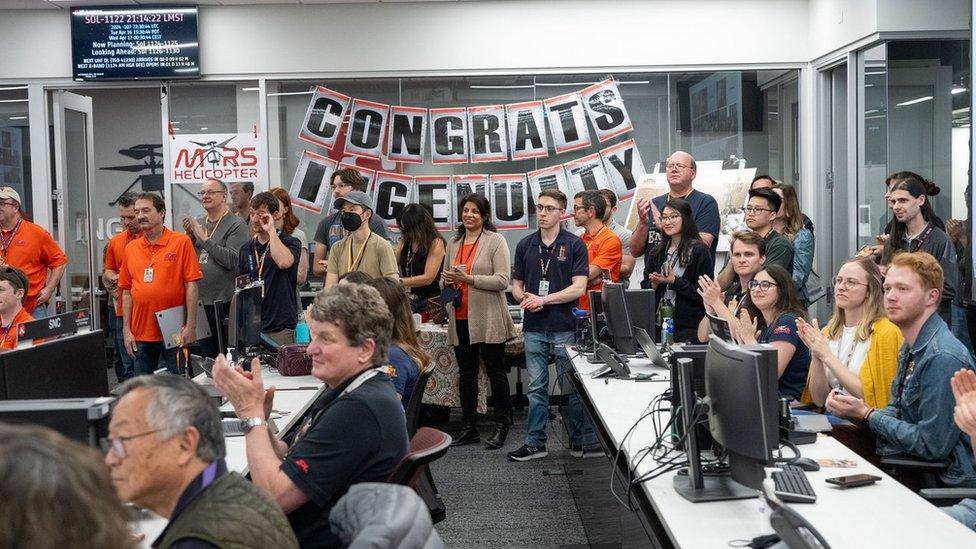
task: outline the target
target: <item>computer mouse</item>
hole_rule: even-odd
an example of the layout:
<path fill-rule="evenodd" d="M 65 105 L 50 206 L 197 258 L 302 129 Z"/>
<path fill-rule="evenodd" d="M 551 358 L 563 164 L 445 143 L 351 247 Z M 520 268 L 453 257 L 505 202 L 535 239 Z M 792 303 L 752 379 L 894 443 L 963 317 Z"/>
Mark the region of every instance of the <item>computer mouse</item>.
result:
<path fill-rule="evenodd" d="M 795 465 L 805 471 L 817 471 L 820 469 L 820 465 L 814 460 L 810 458 L 803 457 L 799 457 L 791 462 L 791 465 Z"/>

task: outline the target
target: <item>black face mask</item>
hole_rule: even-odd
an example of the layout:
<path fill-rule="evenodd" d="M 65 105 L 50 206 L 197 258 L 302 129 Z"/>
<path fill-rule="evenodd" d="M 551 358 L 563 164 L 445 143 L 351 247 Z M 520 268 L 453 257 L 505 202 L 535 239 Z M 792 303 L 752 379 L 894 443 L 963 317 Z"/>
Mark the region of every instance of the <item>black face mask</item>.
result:
<path fill-rule="evenodd" d="M 362 226 L 363 221 L 360 215 L 354 212 L 342 212 L 340 217 L 343 228 L 347 231 L 352 232 L 357 230 Z"/>

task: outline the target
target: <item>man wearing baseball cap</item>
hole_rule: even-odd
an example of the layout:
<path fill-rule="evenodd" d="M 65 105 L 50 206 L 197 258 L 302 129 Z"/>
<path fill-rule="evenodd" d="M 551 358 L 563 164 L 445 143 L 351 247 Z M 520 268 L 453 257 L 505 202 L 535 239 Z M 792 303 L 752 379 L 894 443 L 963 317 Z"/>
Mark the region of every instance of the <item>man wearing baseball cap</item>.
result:
<path fill-rule="evenodd" d="M 368 195 L 361 191 L 353 191 L 334 201 L 334 206 L 340 213 L 340 220 L 346 233 L 345 237 L 330 248 L 328 258 L 328 268 L 325 287 L 336 285 L 340 276 L 350 271 L 362 271 L 374 277 L 388 277 L 398 280 L 398 269 L 393 248 L 387 240 L 374 234 L 370 228 L 370 221 L 373 215 L 373 204 Z"/>
<path fill-rule="evenodd" d="M 54 240 L 47 230 L 23 218 L 22 203 L 19 193 L 11 187 L 0 187 L 0 266 L 8 265 L 18 268 L 28 277 L 29 285 L 23 307 L 35 318 L 42 318 L 48 315 L 48 305 L 67 267 L 68 257 Z"/>

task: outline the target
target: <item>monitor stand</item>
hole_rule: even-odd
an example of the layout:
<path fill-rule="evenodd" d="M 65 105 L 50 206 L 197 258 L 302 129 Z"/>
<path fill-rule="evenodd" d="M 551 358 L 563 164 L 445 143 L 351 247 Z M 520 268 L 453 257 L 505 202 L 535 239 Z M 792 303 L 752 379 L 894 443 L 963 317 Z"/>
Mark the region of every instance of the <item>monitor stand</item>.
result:
<path fill-rule="evenodd" d="M 695 475 L 676 475 L 673 479 L 673 485 L 676 492 L 687 500 L 696 503 L 703 502 L 758 498 L 758 492 L 739 483 L 726 476 L 702 476 L 700 486 L 695 486 Z"/>

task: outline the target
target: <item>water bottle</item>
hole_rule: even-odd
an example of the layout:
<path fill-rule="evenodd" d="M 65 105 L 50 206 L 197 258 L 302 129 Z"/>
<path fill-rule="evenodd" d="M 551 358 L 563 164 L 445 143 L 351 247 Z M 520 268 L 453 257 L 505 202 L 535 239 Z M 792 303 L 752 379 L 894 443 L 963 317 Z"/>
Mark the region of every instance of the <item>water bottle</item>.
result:
<path fill-rule="evenodd" d="M 310 331 L 304 317 L 304 313 L 299 313 L 298 320 L 295 331 L 295 339 L 297 344 L 308 344 L 310 341 Z"/>
<path fill-rule="evenodd" d="M 659 309 L 659 313 L 661 318 L 661 335 L 660 342 L 665 349 L 669 349 L 673 342 L 674 333 L 673 314 L 673 307 L 668 303 L 663 303 Z"/>

